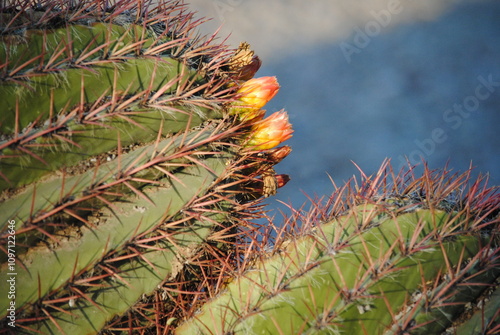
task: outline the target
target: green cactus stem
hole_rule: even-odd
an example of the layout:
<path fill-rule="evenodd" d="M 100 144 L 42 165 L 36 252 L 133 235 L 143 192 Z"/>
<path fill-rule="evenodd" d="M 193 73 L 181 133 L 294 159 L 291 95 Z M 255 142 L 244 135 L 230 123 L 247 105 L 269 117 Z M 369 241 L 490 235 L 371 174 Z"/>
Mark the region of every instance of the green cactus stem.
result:
<path fill-rule="evenodd" d="M 3 65 L 0 74 L 0 98 L 3 112 L 0 116 L 0 148 L 2 152 L 0 190 L 25 185 L 36 180 L 45 174 L 111 150 L 115 147 L 118 137 L 124 146 L 154 140 L 159 132 L 164 136 L 182 131 L 188 127 L 195 127 L 210 119 L 223 117 L 219 107 L 227 97 L 227 90 L 223 88 L 229 78 L 221 76 L 221 69 L 224 65 L 222 55 L 226 52 L 222 46 L 208 46 L 198 41 L 190 41 L 182 27 L 177 27 L 177 22 L 188 18 L 179 15 L 178 5 L 172 3 L 152 9 L 147 16 L 130 14 L 149 10 L 134 1 L 121 2 L 118 10 L 99 8 L 106 3 L 97 1 L 83 1 L 74 9 L 68 4 L 60 4 L 63 9 L 38 18 L 39 22 L 25 23 L 23 16 L 39 16 L 37 9 L 23 8 L 19 11 L 21 5 L 3 8 L 0 60 Z M 45 6 L 59 4 L 56 0 Z"/>
<path fill-rule="evenodd" d="M 355 181 L 339 189 L 323 206 L 316 202 L 309 213 L 296 211 L 296 216 L 287 219 L 283 227 L 274 222 L 277 238 L 273 251 L 253 255 L 255 265 L 244 268 L 212 301 L 208 302 L 186 322 L 177 329 L 177 334 L 441 334 L 449 328 L 464 329 L 462 334 L 484 334 L 484 328 L 498 329 L 498 312 L 494 309 L 498 304 L 493 295 L 485 300 L 493 302 L 475 311 L 471 320 L 464 314 L 465 307 L 477 301 L 489 288 L 498 286 L 500 276 L 499 219 L 499 197 L 495 190 L 480 186 L 480 181 L 470 183 L 470 172 L 459 176 L 444 172 L 426 170 L 421 178 L 395 176 L 387 162 L 376 175 L 365 179 L 361 186 Z"/>
<path fill-rule="evenodd" d="M 20 281 L 17 302 L 21 304 L 26 303 L 23 299 L 25 295 L 31 299 L 36 299 L 40 294 L 44 295 L 74 273 L 78 273 L 100 258 L 102 254 L 118 248 L 138 234 L 142 234 L 153 228 L 164 218 L 172 217 L 182 209 L 188 201 L 200 194 L 204 194 L 226 167 L 222 165 L 224 154 L 220 153 L 203 163 L 207 165 L 205 169 L 196 165 L 187 167 L 174 179 L 166 177 L 157 180 L 157 184 L 164 186 L 157 189 L 149 185 L 143 194 L 133 194 L 132 199 L 114 201 L 112 209 L 88 217 L 92 220 L 87 228 L 75 226 L 75 232 L 63 231 L 67 236 L 79 235 L 79 240 L 76 246 L 73 241 L 67 241 L 69 247 L 65 247 L 63 242 L 58 241 L 57 245 L 47 250 L 48 255 L 39 249 L 30 251 L 29 262 L 33 264 L 27 273 L 22 268 L 18 273 Z M 2 203 L 1 208 L 7 211 L 7 217 L 13 217 L 18 223 L 32 221 L 33 231 L 40 227 L 39 218 L 35 218 L 32 213 L 40 213 L 42 218 L 50 217 L 49 213 L 76 207 L 61 203 L 61 189 L 66 186 L 70 192 L 62 195 L 63 199 L 74 199 L 69 203 L 73 203 L 78 199 L 86 199 L 85 194 L 100 194 L 97 190 L 79 188 L 86 185 L 92 185 L 95 180 L 99 181 L 97 185 L 102 189 L 108 184 L 113 184 L 117 181 L 113 174 L 119 172 L 119 163 L 123 164 L 124 170 L 134 170 L 147 166 L 153 159 L 158 161 L 158 157 L 150 158 L 154 150 L 163 150 L 170 140 L 163 140 L 158 146 L 154 145 L 148 148 L 142 148 L 121 156 L 120 162 L 116 160 L 103 165 L 96 171 L 91 170 L 84 174 L 62 179 L 52 179 L 36 185 L 36 189 L 25 192 Z M 17 238 L 21 240 L 30 231 L 26 224 L 17 228 Z M 44 273 L 47 267 L 52 268 L 52 274 L 42 276 L 48 282 L 42 282 L 35 285 L 34 281 Z M 96 254 L 81 254 L 81 250 L 91 250 L 100 251 Z M 73 210 L 74 216 L 85 216 L 85 211 Z M 179 146 L 175 143 L 170 150 L 180 150 Z M 47 196 L 33 199 L 36 193 Z M 196 189 L 190 185 L 200 185 Z M 207 138 L 200 137 L 201 142 Z M 50 206 L 51 202 L 57 206 Z M 52 280 L 49 275 L 55 276 Z M 118 217 L 115 213 L 121 213 Z M 67 264 L 73 264 L 70 268 Z"/>

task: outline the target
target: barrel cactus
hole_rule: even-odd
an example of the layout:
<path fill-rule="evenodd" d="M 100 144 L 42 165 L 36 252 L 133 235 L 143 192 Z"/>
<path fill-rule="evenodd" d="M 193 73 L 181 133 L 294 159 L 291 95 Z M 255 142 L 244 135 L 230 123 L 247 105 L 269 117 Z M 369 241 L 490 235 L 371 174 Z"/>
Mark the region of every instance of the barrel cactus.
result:
<path fill-rule="evenodd" d="M 249 256 L 232 281 L 223 288 L 218 296 L 207 303 L 177 330 L 176 334 L 456 334 L 497 334 L 500 330 L 500 251 L 499 244 L 500 198 L 496 188 L 488 188 L 479 180 L 472 182 L 470 172 L 460 175 L 426 169 L 423 176 L 417 178 L 411 171 L 397 175 L 386 161 L 378 173 L 359 183 L 354 180 L 340 188 L 325 201 L 314 200 L 310 211 L 294 210 L 281 227 L 271 222 L 270 236 L 276 236 L 272 250 L 264 249 Z"/>
<path fill-rule="evenodd" d="M 295 209 L 282 222 L 274 218 L 261 225 L 267 213 L 259 199 L 273 194 L 288 181 L 288 176 L 276 174 L 273 167 L 292 151 L 288 146 L 276 147 L 293 135 L 286 112 L 280 111 L 265 118 L 264 106 L 280 88 L 275 77 L 253 78 L 262 63 L 245 42 L 235 50 L 195 33 L 199 23 L 180 1 L 106 1 L 18 0 L 2 2 L 0 13 L 0 109 L 0 286 L 0 333 L 31 334 L 395 334 L 498 334 L 500 302 L 499 195 L 496 188 L 488 188 L 483 177 L 473 182 L 469 172 L 460 175 L 426 169 L 420 178 L 412 167 L 396 173 L 386 161 L 377 174 L 349 182 L 325 200 L 313 199 L 311 210 Z"/>
<path fill-rule="evenodd" d="M 199 23 L 179 1 L 160 1 L 153 6 L 139 1 L 26 1 L 3 2 L 0 11 L 1 46 L 0 51 L 0 123 L 1 259 L 0 281 L 9 288 L 0 298 L 1 327 L 3 332 L 55 334 L 84 334 L 119 331 L 142 332 L 162 323 L 164 327 L 182 318 L 184 309 L 214 292 L 211 287 L 224 270 L 222 260 L 234 253 L 242 234 L 235 227 L 250 214 L 254 201 L 263 195 L 271 195 L 286 182 L 287 176 L 276 176 L 272 167 L 290 152 L 289 147 L 273 148 L 291 136 L 292 131 L 285 112 L 279 112 L 279 124 L 265 117 L 261 107 L 276 94 L 279 86 L 273 77 L 259 78 L 259 85 L 248 83 L 260 66 L 260 61 L 245 43 L 235 50 L 215 42 L 213 37 L 198 37 L 195 28 Z M 192 290 L 188 297 L 178 293 Z"/>

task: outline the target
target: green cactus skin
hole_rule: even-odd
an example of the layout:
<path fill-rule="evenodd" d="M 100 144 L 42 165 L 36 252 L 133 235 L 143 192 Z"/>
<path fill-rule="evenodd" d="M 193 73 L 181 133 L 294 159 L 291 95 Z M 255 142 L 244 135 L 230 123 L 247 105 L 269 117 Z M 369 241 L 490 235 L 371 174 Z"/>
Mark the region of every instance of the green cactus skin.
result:
<path fill-rule="evenodd" d="M 201 125 L 206 120 L 223 117 L 220 108 L 213 108 L 225 98 L 220 88 L 227 81 L 215 74 L 221 65 L 206 66 L 206 70 L 198 71 L 204 64 L 196 49 L 188 46 L 188 40 L 184 37 L 172 38 L 157 32 L 159 25 L 169 18 L 158 16 L 158 22 L 144 27 L 146 19 L 134 20 L 129 16 L 117 13 L 98 18 L 88 13 L 85 20 L 76 20 L 52 29 L 25 29 L 21 35 L 16 27 L 17 20 L 7 21 L 0 49 L 0 62 L 5 65 L 2 69 L 0 84 L 0 100 L 3 104 L 0 119 L 1 147 L 2 151 L 0 191 L 12 187 L 17 187 L 33 182 L 45 174 L 115 148 L 118 136 L 123 145 L 154 140 L 159 132 L 166 135 Z M 206 58 L 217 55 L 208 49 L 204 54 Z"/>
<path fill-rule="evenodd" d="M 177 181 L 166 178 L 159 179 L 157 183 L 165 185 L 154 192 L 151 186 L 145 193 L 146 198 L 134 194 L 133 199 L 113 202 L 113 210 L 106 210 L 98 213 L 99 219 L 94 220 L 95 227 L 79 227 L 74 233 L 80 236 L 77 244 L 70 240 L 61 243 L 56 247 L 45 250 L 41 248 L 32 250 L 25 261 L 31 264 L 27 273 L 22 269 L 18 270 L 19 282 L 18 287 L 19 293 L 16 297 L 17 303 L 22 304 L 29 302 L 66 282 L 69 277 L 94 263 L 111 250 L 115 250 L 134 237 L 153 228 L 163 219 L 174 216 L 192 199 L 200 194 L 205 194 L 218 175 L 222 175 L 224 168 L 224 153 L 204 161 L 206 169 L 196 166 L 184 168 Z M 52 179 L 36 185 L 36 191 L 30 190 L 1 204 L 0 208 L 4 209 L 10 218 L 15 218 L 16 222 L 27 222 L 30 218 L 30 212 L 41 213 L 51 212 L 54 208 L 50 204 L 59 202 L 61 188 L 65 186 L 70 190 L 63 198 L 79 199 L 92 190 L 82 188 L 92 184 L 92 180 L 99 180 L 100 188 L 115 181 L 114 174 L 119 171 L 117 167 L 120 163 L 129 170 L 145 165 L 151 161 L 151 155 L 154 150 L 162 149 L 170 144 L 171 140 L 165 140 L 156 145 L 139 149 L 122 156 L 121 162 L 113 161 L 101 166 L 97 172 L 91 170 L 82 175 L 73 176 L 66 179 Z M 43 197 L 38 197 L 31 207 L 30 203 L 34 194 L 46 195 Z M 182 149 L 175 141 L 170 151 Z M 82 250 L 94 250 L 94 253 L 82 253 Z M 200 141 L 205 140 L 204 136 L 197 134 Z M 44 274 L 47 268 L 53 270 L 48 274 Z M 38 277 L 44 278 L 40 283 L 36 283 Z M 21 240 L 24 234 L 18 234 L 17 238 Z M 190 185 L 200 185 L 196 189 Z M 15 230 L 22 230 L 21 225 Z M 6 306 L 0 305 L 1 311 Z M 0 273 L 6 275 L 6 270 Z M 121 213 L 118 217 L 115 213 Z M 103 218 L 107 218 L 103 223 Z"/>
<path fill-rule="evenodd" d="M 476 305 L 482 305 L 481 307 L 476 309 L 475 313 L 468 319 L 464 322 L 450 329 L 449 333 L 464 334 L 497 334 L 500 330 L 500 292 L 499 285 L 497 285 L 493 293 L 489 296 L 476 302 Z M 469 308 L 473 307 L 471 303 Z"/>
<path fill-rule="evenodd" d="M 397 186 L 388 190 L 390 172 L 383 170 L 354 191 L 349 185 L 329 200 L 337 207 L 327 216 L 330 209 L 315 204 L 311 213 L 300 214 L 303 226 L 299 232 L 289 232 L 289 238 L 277 241 L 273 252 L 259 254 L 254 265 L 233 280 L 214 298 L 177 329 L 176 334 L 414 334 L 441 334 L 454 323 L 463 322 L 461 334 L 485 334 L 478 331 L 478 324 L 495 326 L 492 318 L 500 316 L 488 306 L 488 313 L 474 314 L 482 321 L 458 321 L 466 304 L 473 303 L 489 287 L 497 285 L 500 277 L 500 254 L 498 230 L 499 195 L 492 190 L 478 188 L 478 183 L 473 184 L 468 194 L 464 190 L 463 186 L 468 180 L 467 174 L 457 177 L 425 171 L 424 176 L 410 181 L 404 186 L 401 175 L 392 182 Z M 284 228 L 277 228 L 277 236 L 286 236 L 287 226 L 298 227 L 298 222 L 288 219 Z M 466 194 L 463 199 L 452 199 L 455 194 Z"/>
<path fill-rule="evenodd" d="M 259 197 L 263 193 L 249 186 L 263 182 L 255 178 L 278 161 L 265 158 L 267 154 L 244 151 L 241 144 L 251 128 L 251 122 L 242 124 L 227 112 L 227 104 L 235 100 L 241 69 L 231 61 L 234 51 L 212 41 L 197 38 L 193 30 L 199 22 L 177 1 L 159 1 L 153 8 L 135 0 L 113 1 L 85 0 L 76 3 L 56 0 L 35 2 L 22 0 L 0 8 L 0 98 L 2 102 L 0 120 L 0 278 L 3 285 L 11 275 L 6 246 L 11 230 L 15 231 L 16 285 L 16 329 L 8 328 L 7 308 L 12 301 L 7 295 L 0 295 L 1 332 L 56 334 L 86 334 L 118 331 L 141 332 L 180 318 L 204 293 L 198 292 L 188 299 L 180 300 L 164 288 L 169 285 L 179 285 L 181 281 L 198 285 L 200 290 L 210 285 L 208 275 L 218 276 L 217 264 L 233 252 L 238 234 L 234 232 L 241 217 L 249 215 L 245 208 L 253 205 L 244 193 L 250 190 Z M 209 264 L 208 273 L 193 264 L 197 259 Z M 171 310 L 159 314 L 157 308 Z"/>

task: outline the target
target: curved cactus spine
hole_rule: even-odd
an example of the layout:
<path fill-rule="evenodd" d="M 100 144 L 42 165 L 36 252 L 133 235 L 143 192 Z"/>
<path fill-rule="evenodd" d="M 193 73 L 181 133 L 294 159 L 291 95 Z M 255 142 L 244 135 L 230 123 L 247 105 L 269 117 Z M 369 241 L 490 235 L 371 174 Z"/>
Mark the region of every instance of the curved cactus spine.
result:
<path fill-rule="evenodd" d="M 88 0 L 75 3 L 56 0 L 38 1 L 19 0 L 0 8 L 0 99 L 4 102 L 0 116 L 0 217 L 0 280 L 5 283 L 15 267 L 15 300 L 0 295 L 1 332 L 13 330 L 8 323 L 14 319 L 17 333 L 85 334 L 107 330 L 141 331 L 183 316 L 187 306 L 194 306 L 194 300 L 213 291 L 209 286 L 213 280 L 221 281 L 224 276 L 222 267 L 231 266 L 233 261 L 224 262 L 219 269 L 216 264 L 234 252 L 239 233 L 236 229 L 240 216 L 251 215 L 252 200 L 266 193 L 264 183 L 258 177 L 279 161 L 271 153 L 244 149 L 254 123 L 231 114 L 227 108 L 241 97 L 237 92 L 238 86 L 258 69 L 253 53 L 245 49 L 249 59 L 241 59 L 241 52 L 193 36 L 197 23 L 178 1 L 160 1 L 154 8 L 133 0 L 111 1 Z M 189 282 L 199 287 L 189 299 L 180 300 L 165 287 Z M 16 237 L 15 249 L 5 247 L 10 237 Z M 195 266 L 192 261 L 209 263 L 210 267 Z M 158 307 L 170 311 L 153 314 Z M 8 310 L 14 301 L 15 311 Z"/>
<path fill-rule="evenodd" d="M 301 228 L 290 237 L 276 240 L 274 251 L 260 254 L 253 267 L 249 267 L 226 286 L 216 298 L 204 305 L 201 310 L 177 329 L 177 334 L 342 334 L 438 334 L 468 318 L 461 319 L 465 305 L 478 299 L 488 287 L 497 287 L 500 276 L 500 254 L 498 230 L 500 198 L 494 189 L 480 189 L 478 183 L 473 184 L 468 194 L 463 187 L 469 180 L 469 175 L 449 176 L 426 170 L 423 177 L 410 180 L 403 184 L 404 176 L 398 176 L 392 181 L 395 186 L 387 189 L 392 172 L 386 165 L 376 176 L 366 179 L 361 187 L 348 185 L 329 198 L 329 207 L 316 204 L 311 213 L 298 213 L 295 219 L 290 218 L 285 224 L 292 228 L 297 227 L 297 220 L 303 219 Z M 482 315 L 482 326 L 496 323 L 491 319 L 500 315 L 490 312 Z M 284 236 L 287 229 L 277 228 L 278 236 Z M 455 195 L 464 193 L 464 198 L 460 199 Z"/>

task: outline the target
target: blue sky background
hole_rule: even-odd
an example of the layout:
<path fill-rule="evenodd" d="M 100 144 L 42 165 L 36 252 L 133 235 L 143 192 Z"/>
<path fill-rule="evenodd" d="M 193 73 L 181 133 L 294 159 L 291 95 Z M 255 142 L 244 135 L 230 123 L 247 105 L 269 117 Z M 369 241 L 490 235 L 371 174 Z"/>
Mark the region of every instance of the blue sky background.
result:
<path fill-rule="evenodd" d="M 202 16 L 213 17 L 212 21 L 201 26 L 204 32 L 211 32 L 222 24 L 221 36 L 231 35 L 228 42 L 235 47 L 244 39 L 252 45 L 263 61 L 263 65 L 257 76 L 276 75 L 282 89 L 266 107 L 269 114 L 285 107 L 295 130 L 294 137 L 286 143 L 293 148 L 292 154 L 276 167 L 277 173 L 288 173 L 293 180 L 274 197 L 269 199 L 270 208 L 284 208 L 277 200 L 299 206 L 307 199 L 304 192 L 312 197 L 331 194 L 333 188 L 329 176 L 338 184 L 359 173 L 351 161 L 355 162 L 368 174 L 375 172 L 385 158 L 391 158 L 394 166 L 399 167 L 405 155 L 415 163 L 424 158 L 431 168 L 440 168 L 446 164 L 455 171 L 462 171 L 473 165 L 477 173 L 489 173 L 491 184 L 500 185 L 500 19 L 500 1 L 400 0 L 326 1 L 195 0 L 186 2 Z"/>

